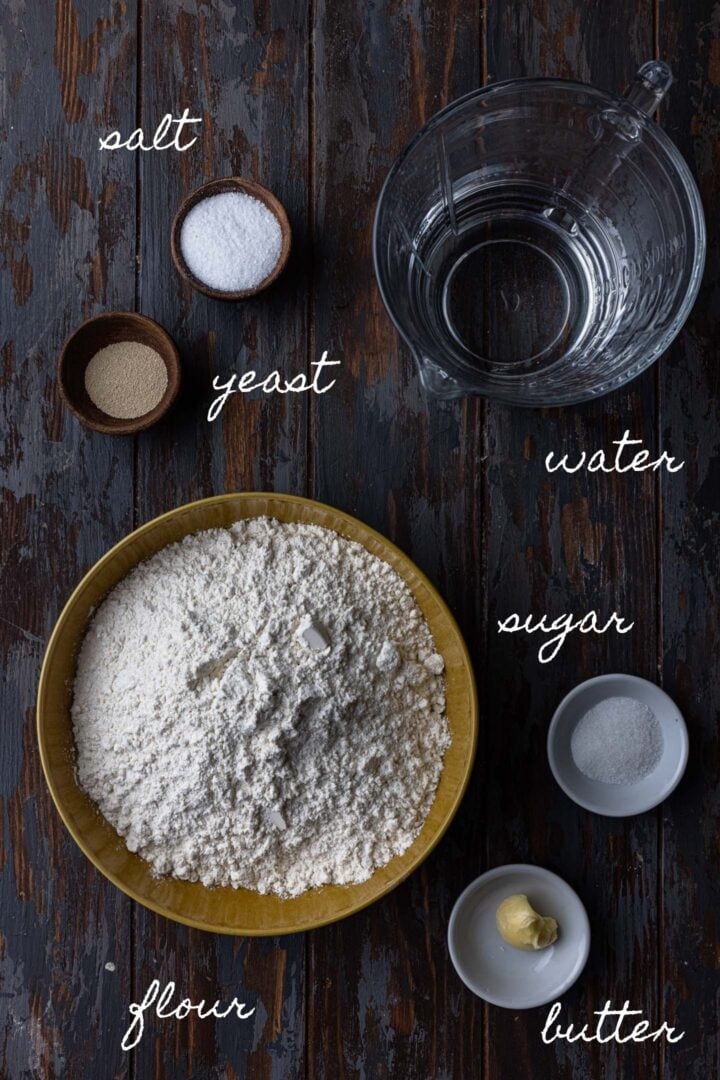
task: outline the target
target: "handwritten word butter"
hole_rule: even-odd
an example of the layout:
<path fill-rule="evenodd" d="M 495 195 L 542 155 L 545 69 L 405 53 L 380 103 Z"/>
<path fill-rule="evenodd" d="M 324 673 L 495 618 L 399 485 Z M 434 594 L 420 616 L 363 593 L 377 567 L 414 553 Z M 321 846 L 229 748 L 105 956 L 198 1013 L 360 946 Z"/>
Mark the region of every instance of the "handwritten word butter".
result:
<path fill-rule="evenodd" d="M 635 623 L 626 623 L 615 611 L 604 624 L 600 624 L 597 612 L 593 610 L 581 618 L 577 618 L 570 614 L 562 614 L 550 622 L 545 614 L 534 622 L 532 614 L 521 622 L 519 615 L 512 614 L 504 620 L 498 620 L 498 633 L 514 633 L 522 631 L 531 634 L 538 632 L 552 635 L 538 649 L 538 658 L 541 663 L 547 663 L 555 658 L 570 633 L 576 630 L 583 634 L 592 633 L 603 634 L 612 629 L 621 634 L 629 633 Z"/>
<path fill-rule="evenodd" d="M 284 394 L 291 393 L 312 392 L 321 395 L 329 391 L 335 384 L 336 379 L 323 383 L 324 368 L 341 365 L 341 360 L 328 360 L 328 354 L 326 350 L 318 361 L 313 361 L 310 366 L 316 370 L 311 377 L 302 372 L 289 380 L 282 376 L 278 370 L 274 370 L 267 376 L 259 378 L 254 370 L 245 371 L 240 377 L 236 372 L 224 382 L 217 375 L 213 381 L 213 389 L 220 392 L 212 402 L 208 411 L 207 419 L 210 423 L 219 416 L 231 395 L 237 393 L 249 393 L 254 390 L 260 390 L 266 394 L 275 393 Z"/>
<path fill-rule="evenodd" d="M 160 121 L 151 140 L 147 141 L 142 128 L 135 129 L 127 138 L 123 139 L 120 132 L 116 130 L 99 139 L 99 150 L 112 150 L 125 149 L 131 151 L 140 150 L 145 151 L 174 149 L 179 152 L 185 152 L 196 142 L 199 136 L 195 134 L 188 140 L 185 128 L 191 125 L 198 125 L 202 123 L 201 118 L 189 117 L 189 110 L 186 108 L 180 117 L 175 119 L 168 112 Z"/>
<path fill-rule="evenodd" d="M 229 1006 L 223 1008 L 217 1000 L 210 1006 L 203 1000 L 194 1005 L 188 998 L 184 998 L 172 1007 L 170 1003 L 175 991 L 175 983 L 171 980 L 160 993 L 160 981 L 155 979 L 150 984 L 141 1003 L 131 1003 L 128 1008 L 133 1018 L 121 1042 L 121 1046 L 124 1051 L 129 1051 L 138 1045 L 143 1036 L 145 1024 L 145 1014 L 153 1005 L 155 1016 L 160 1020 L 171 1019 L 183 1020 L 193 1012 L 201 1019 L 213 1018 L 222 1019 L 233 1016 L 237 1019 L 244 1020 L 249 1018 L 255 1013 L 255 1007 L 249 1009 L 235 997 Z"/>
<path fill-rule="evenodd" d="M 629 447 L 636 447 L 642 445 L 642 439 L 631 439 L 627 429 L 620 440 L 613 440 L 612 445 L 618 448 L 608 459 L 603 450 L 597 450 L 589 458 L 584 450 L 576 460 L 570 461 L 570 455 L 566 454 L 557 460 L 555 453 L 551 451 L 546 457 L 545 462 L 546 470 L 551 473 L 561 471 L 571 474 L 579 471 L 584 468 L 587 472 L 622 473 L 632 472 L 657 471 L 663 467 L 670 473 L 678 472 L 684 467 L 685 461 L 676 464 L 675 458 L 663 451 L 659 457 L 651 460 L 650 451 L 644 449 L 633 452 L 628 450 Z"/>
<path fill-rule="evenodd" d="M 562 1010 L 561 1002 L 556 1002 L 552 1005 L 541 1033 L 542 1040 L 546 1045 L 558 1040 L 573 1043 L 580 1041 L 587 1043 L 596 1042 L 602 1044 L 613 1041 L 619 1044 L 631 1042 L 657 1041 L 663 1037 L 668 1043 L 677 1043 L 685 1036 L 683 1031 L 676 1034 L 676 1029 L 664 1022 L 656 1029 L 651 1029 L 651 1022 L 645 1019 L 633 1022 L 628 1018 L 642 1016 L 642 1010 L 631 1009 L 629 1001 L 625 1001 L 622 1009 L 612 1009 L 609 999 L 601 1010 L 596 1010 L 593 1015 L 598 1018 L 593 1031 L 588 1023 L 575 1031 L 573 1024 L 569 1024 L 564 1031 L 559 1023 L 552 1029 Z M 633 1025 L 622 1029 L 627 1020 Z"/>

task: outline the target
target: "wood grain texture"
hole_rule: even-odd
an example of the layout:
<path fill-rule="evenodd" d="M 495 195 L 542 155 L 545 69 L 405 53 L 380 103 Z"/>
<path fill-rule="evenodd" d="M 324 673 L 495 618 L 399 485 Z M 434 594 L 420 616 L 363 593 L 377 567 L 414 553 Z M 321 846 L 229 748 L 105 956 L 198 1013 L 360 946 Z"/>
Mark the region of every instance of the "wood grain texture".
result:
<path fill-rule="evenodd" d="M 720 582 L 716 535 L 720 505 L 717 314 L 720 239 L 716 218 L 720 100 L 719 21 L 704 0 L 624 3 L 574 0 L 333 0 L 59 0 L 42 21 L 16 0 L 0 9 L 0 379 L 4 421 L 0 438 L 0 643 L 3 658 L 0 883 L 0 1076 L 173 1080 L 383 1080 L 636 1080 L 707 1080 L 720 1074 L 718 1006 L 720 944 L 717 605 Z M 42 648 L 63 601 L 84 570 L 131 526 L 192 498 L 241 488 L 304 492 L 348 510 L 393 537 L 429 575 L 455 612 L 477 665 L 482 731 L 476 774 L 452 829 L 424 866 L 389 897 L 344 923 L 295 938 L 242 941 L 187 930 L 137 907 L 97 876 L 68 839 L 45 791 L 35 745 L 32 710 Z M 618 90 L 657 49 L 677 73 L 662 119 L 697 173 L 710 220 L 710 254 L 703 292 L 689 323 L 668 355 L 627 389 L 597 403 L 559 412 L 517 411 L 473 400 L 437 405 L 421 396 L 413 361 L 393 330 L 374 285 L 370 244 L 374 202 L 391 162 L 413 132 L 444 103 L 488 80 L 536 74 L 576 77 Z M 450 908 L 460 890 L 486 867 L 520 859 L 547 865 L 575 885 L 588 906 L 594 937 L 589 969 L 563 1002 L 566 1020 L 581 1023 L 608 998 L 687 1031 L 678 1045 L 543 1046 L 539 1035 L 546 1009 L 516 1014 L 484 1006 L 464 988 L 448 961 L 445 937 Z M 661 680 L 687 716 L 692 748 L 688 776 L 662 811 L 619 823 L 577 809 L 553 784 L 545 759 L 546 726 L 559 699 L 581 678 L 615 669 Z M 181 347 L 186 385 L 179 405 L 163 424 L 132 442 L 87 433 L 61 408 L 54 383 L 54 360 L 66 334 L 91 312 L 135 307 L 166 325 Z M 289 211 L 294 233 L 290 266 L 269 293 L 236 306 L 193 293 L 174 271 L 169 254 L 170 224 L 182 197 L 204 180 L 233 173 L 258 180 L 276 192 Z M 230 1000 L 236 993 L 258 1008 L 252 1022 L 150 1020 L 144 1041 L 131 1056 L 119 1049 L 128 1009 L 154 978 L 176 981 L 179 997 Z M 334 390 L 323 398 L 237 396 L 211 426 L 205 420 L 213 374 L 305 370 L 325 349 L 344 366 Z M 594 608 L 636 620 L 631 635 L 569 639 L 555 662 L 538 665 L 536 639 L 496 634 L 497 620 L 509 614 L 582 613 Z M 686 470 L 676 475 L 547 475 L 546 452 L 605 449 L 627 428 L 649 448 L 686 458 Z M 200 139 L 187 153 L 97 153 L 96 136 L 112 129 L 153 131 L 165 112 L 178 116 L 185 107 L 203 120 Z"/>
<path fill-rule="evenodd" d="M 306 327 L 308 64 L 306 8 L 296 0 L 280 0 L 274 3 L 241 6 L 164 2 L 145 5 L 142 21 L 142 127 L 151 132 L 165 111 L 202 116 L 201 139 L 184 154 L 145 154 L 139 162 L 140 206 L 138 303 L 141 310 L 164 324 L 182 345 L 186 383 L 178 409 L 137 445 L 136 521 L 140 523 L 193 498 L 235 490 L 303 490 L 305 486 L 306 403 L 300 395 L 236 396 L 214 424 L 206 421 L 213 376 L 254 369 L 265 374 L 278 367 L 290 375 L 307 369 Z M 300 937 L 249 943 L 188 931 L 137 907 L 135 914 L 135 992 L 140 997 L 153 976 L 176 982 L 180 996 L 231 1000 L 236 994 L 258 1008 L 251 1022 L 195 1020 L 183 1024 L 157 1023 L 135 1053 L 136 1076 L 170 1080 L 187 1076 L 282 1078 L 300 1075 L 304 1052 L 304 979 L 305 941 Z M 204 181 L 229 174 L 258 181 L 277 194 L 289 214 L 295 237 L 290 263 L 279 281 L 261 297 L 226 304 L 190 290 L 170 261 L 170 223 L 183 198 Z"/>
<path fill-rule="evenodd" d="M 662 113 L 662 121 L 696 174 L 707 218 L 708 254 L 703 286 L 688 323 L 659 368 L 662 442 L 686 461 L 685 470 L 662 484 L 662 523 L 663 678 L 665 688 L 683 712 L 689 729 L 691 751 L 686 779 L 663 810 L 664 887 L 661 912 L 661 988 L 663 1012 L 687 1034 L 682 1042 L 664 1051 L 662 1065 L 664 1080 L 695 1080 L 720 1074 L 720 876 L 720 669 L 718 665 L 718 591 L 720 587 L 720 409 L 720 375 L 717 322 L 720 275 L 720 235 L 717 202 L 720 155 L 720 110 L 719 23 L 717 13 L 704 5 L 662 2 L 660 6 L 660 48 L 679 80 Z"/>
<path fill-rule="evenodd" d="M 389 535 L 431 576 L 448 600 L 477 656 L 482 634 L 482 560 L 480 556 L 481 406 L 473 401 L 429 408 L 420 394 L 415 367 L 384 312 L 374 280 L 371 259 L 372 214 L 380 186 L 394 158 L 418 126 L 450 99 L 474 88 L 480 83 L 480 11 L 472 4 L 358 4 L 352 0 L 316 5 L 314 191 L 316 251 L 313 321 L 315 347 L 343 361 L 343 376 L 333 393 L 313 404 L 313 496 L 348 510 Z M 310 934 L 308 1060 L 310 1077 L 471 1077 L 481 1057 L 480 1004 L 464 992 L 448 961 L 445 939 L 447 920 L 455 893 L 480 869 L 482 848 L 477 800 L 480 784 L 476 778 L 451 832 L 419 872 L 387 898 L 347 922 Z"/>
<path fill-rule="evenodd" d="M 593 933 L 590 961 L 581 981 L 563 998 L 564 1018 L 580 1026 L 609 999 L 619 1008 L 626 999 L 653 1019 L 658 1013 L 657 988 L 659 851 L 656 813 L 622 821 L 601 818 L 577 808 L 553 782 L 544 748 L 549 720 L 564 694 L 584 677 L 622 670 L 654 680 L 657 674 L 658 596 L 656 586 L 656 481 L 653 475 L 548 474 L 543 463 L 548 452 L 606 449 L 627 429 L 653 451 L 656 445 L 656 371 L 650 370 L 625 390 L 578 408 L 529 413 L 490 406 L 488 413 L 489 480 L 487 521 L 489 612 L 488 689 L 491 717 L 488 751 L 490 779 L 485 812 L 492 827 L 487 855 L 492 864 L 516 861 L 538 862 L 558 872 L 576 888 L 587 906 Z M 653 49 L 651 5 L 530 2 L 517 7 L 491 3 L 488 21 L 488 67 L 493 79 L 538 74 L 577 78 L 620 92 Z M 502 1077 L 514 1067 L 522 1075 L 580 1080 L 596 1076 L 616 1080 L 657 1074 L 658 1046 L 652 1042 L 627 1047 L 541 1042 L 540 1035 L 547 1008 L 520 1014 L 489 1008 L 487 1076 Z M 493 634 L 493 627 L 510 613 L 583 614 L 596 608 L 605 617 L 615 610 L 636 624 L 632 633 L 569 638 L 556 660 L 542 668 L 534 638 Z"/>
<path fill-rule="evenodd" d="M 131 122 L 135 112 L 134 83 L 116 81 L 117 68 L 134 69 L 135 13 L 131 2 L 123 19 L 111 4 L 95 4 L 91 15 L 61 0 L 40 19 L 32 18 L 24 4 L 9 3 L 0 10 L 0 248 L 0 341 L 3 407 L 0 542 L 3 748 L 0 763 L 2 811 L 0 1060 L 3 1075 L 11 1078 L 81 1076 L 91 1069 L 99 1042 L 104 1042 L 106 1077 L 126 1074 L 120 1043 L 125 1005 L 130 989 L 130 903 L 92 872 L 55 815 L 41 774 L 34 732 L 34 698 L 43 647 L 62 604 L 81 574 L 132 525 L 132 447 L 86 432 L 61 407 L 54 380 L 55 361 L 65 335 L 84 317 L 106 306 L 133 306 L 134 176 L 130 160 L 100 158 L 95 149 L 96 128 Z"/>

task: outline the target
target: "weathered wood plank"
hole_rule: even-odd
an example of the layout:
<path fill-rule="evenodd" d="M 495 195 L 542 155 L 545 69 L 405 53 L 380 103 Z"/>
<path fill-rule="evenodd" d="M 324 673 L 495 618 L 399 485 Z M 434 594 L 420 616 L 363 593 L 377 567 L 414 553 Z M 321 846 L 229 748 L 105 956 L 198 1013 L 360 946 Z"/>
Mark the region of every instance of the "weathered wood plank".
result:
<path fill-rule="evenodd" d="M 166 111 L 204 116 L 202 145 L 184 155 L 96 153 L 98 130 L 135 127 L 136 7 L 97 0 L 56 0 L 54 19 L 30 20 L 26 7 L 12 1 L 0 11 L 0 381 L 4 417 L 0 454 L 0 636 L 5 747 L 0 764 L 3 828 L 0 864 L 0 1072 L 15 1077 L 91 1075 L 101 1046 L 103 1077 L 295 1077 L 310 1076 L 545 1078 L 710 1077 L 720 1073 L 717 1008 L 718 672 L 713 656 L 719 566 L 713 534 L 718 514 L 717 346 L 714 341 L 718 238 L 714 216 L 718 101 L 717 26 L 702 5 L 659 0 L 660 51 L 679 76 L 663 116 L 696 170 L 710 215 L 711 251 L 704 291 L 687 329 L 668 357 L 622 394 L 563 414 L 516 412 L 471 401 L 438 407 L 421 399 L 412 363 L 385 316 L 371 274 L 370 227 L 378 186 L 405 139 L 445 101 L 481 81 L 482 25 L 486 25 L 489 78 L 560 73 L 619 88 L 653 49 L 652 6 L 535 2 L 480 5 L 315 3 L 314 29 L 300 0 L 231 5 L 169 0 L 143 6 L 141 121 L 149 132 Z M 187 499 L 239 487 L 304 491 L 348 509 L 395 538 L 435 580 L 458 616 L 478 665 L 484 735 L 474 781 L 448 838 L 405 886 L 354 919 L 301 938 L 242 942 L 185 930 L 134 906 L 98 876 L 70 842 L 47 796 L 36 751 L 32 710 L 42 648 L 59 608 L 83 570 L 132 526 Z M 688 1032 L 678 1046 L 542 1047 L 539 1032 L 546 1009 L 516 1016 L 482 1006 L 460 983 L 448 962 L 444 931 L 456 893 L 483 868 L 518 858 L 549 865 L 576 886 L 588 905 L 595 937 L 590 965 L 578 988 L 564 999 L 568 1019 L 581 1021 L 607 998 L 625 1001 Z M 688 718 L 693 748 L 688 776 L 661 813 L 618 824 L 585 815 L 555 788 L 545 762 L 544 737 L 553 706 L 579 678 L 615 669 L 657 678 L 660 661 L 665 685 Z M 139 306 L 174 331 L 185 357 L 186 387 L 178 410 L 162 427 L 138 440 L 135 489 L 132 444 L 87 433 L 62 409 L 54 387 L 54 360 L 63 338 L 87 313 L 135 305 L 135 167 L 141 172 Z M 169 265 L 169 223 L 182 195 L 204 179 L 236 172 L 267 182 L 287 204 L 296 231 L 292 265 L 272 293 L 244 305 L 223 305 L 189 293 Z M 314 402 L 310 424 L 302 398 L 235 400 L 212 427 L 205 423 L 212 374 L 247 369 L 300 371 L 326 347 L 345 367 L 333 392 Z M 243 995 L 259 1005 L 255 1022 L 151 1022 L 133 1058 L 119 1051 L 128 1007 L 156 976 L 196 999 Z M 687 458 L 686 471 L 671 478 L 546 475 L 542 460 L 549 449 L 607 447 L 627 426 L 648 445 Z M 557 612 L 617 609 L 637 622 L 630 637 L 570 640 L 552 665 L 539 667 L 534 640 L 495 635 L 496 620 L 512 612 Z M 313 128 L 311 187 L 308 182 L 309 120 Z"/>
<path fill-rule="evenodd" d="M 562 696 L 584 677 L 623 670 L 652 679 L 658 674 L 656 649 L 658 617 L 655 482 L 649 474 L 603 476 L 547 474 L 543 461 L 548 451 L 608 449 L 627 427 L 651 449 L 656 444 L 656 373 L 651 370 L 624 391 L 582 408 L 530 413 L 491 406 L 488 411 L 488 499 L 486 532 L 489 602 L 487 670 L 489 723 L 487 812 L 489 864 L 526 860 L 550 867 L 572 883 L 586 903 L 594 934 L 589 965 L 574 990 L 563 998 L 564 1016 L 581 1024 L 608 999 L 620 1005 L 627 999 L 653 1017 L 657 1015 L 657 942 L 658 832 L 655 814 L 622 822 L 599 818 L 577 808 L 555 785 L 546 761 L 545 740 L 549 721 Z M 652 54 L 652 5 L 548 3 L 530 1 L 520 7 L 491 2 L 488 13 L 488 67 L 492 80 L 537 74 L 578 78 L 621 91 L 640 62 Z M 547 1008 L 519 1014 L 488 1008 L 488 1076 L 499 1080 L 509 1075 L 623 1079 L 656 1074 L 658 1049 L 652 1042 L 631 1047 L 543 1044 L 540 1035 Z M 512 613 L 556 616 L 568 611 L 581 615 L 593 608 L 609 615 L 614 609 L 637 624 L 631 634 L 568 640 L 557 659 L 544 667 L 538 663 L 536 638 L 496 634 L 497 621 Z"/>
<path fill-rule="evenodd" d="M 396 540 L 438 584 L 461 622 L 472 648 L 480 650 L 482 601 L 479 506 L 481 474 L 478 402 L 430 405 L 421 397 L 412 360 L 387 319 L 375 285 L 371 260 L 371 227 L 378 190 L 393 160 L 412 133 L 444 103 L 480 82 L 480 13 L 476 4 L 317 3 L 315 14 L 315 125 L 314 166 L 317 240 L 313 308 L 315 345 L 343 363 L 343 372 L 334 390 L 313 404 L 313 495 L 355 513 Z M 479 868 L 482 848 L 477 804 L 480 785 L 475 780 L 452 831 L 422 869 L 392 895 L 352 919 L 310 935 L 308 1056 L 310 1075 L 322 1078 L 474 1076 L 482 1042 L 479 1003 L 464 992 L 448 960 L 445 937 L 451 903 L 472 866 Z"/>
<path fill-rule="evenodd" d="M 135 4 L 58 2 L 38 19 L 25 4 L 9 3 L 0 10 L 0 334 L 2 409 L 0 560 L 3 748 L 0 771 L 3 813 L 0 901 L 3 916 L 0 952 L 0 1073 L 13 1078 L 89 1075 L 101 1044 L 107 1077 L 125 1076 L 127 1063 L 120 1048 L 125 1003 L 130 991 L 130 903 L 94 871 L 67 834 L 53 808 L 41 772 L 34 729 L 34 701 L 43 647 L 59 610 L 80 576 L 132 523 L 132 444 L 87 432 L 61 406 L 55 384 L 55 361 L 64 337 L 86 316 L 106 308 L 132 308 L 134 293 L 134 167 L 128 155 L 100 156 L 96 143 L 98 128 L 130 125 L 134 117 Z"/>
<path fill-rule="evenodd" d="M 183 353 L 186 386 L 175 414 L 138 444 L 137 522 L 191 499 L 237 489 L 305 490 L 306 403 L 299 395 L 237 396 L 213 425 L 206 422 L 213 375 L 253 368 L 266 374 L 278 366 L 290 374 L 306 370 L 308 43 L 306 4 L 297 0 L 223 6 L 167 0 L 144 7 L 142 125 L 151 132 L 166 111 L 202 117 L 201 140 L 184 154 L 145 154 L 141 160 L 140 309 L 161 321 L 176 337 Z M 135 989 L 139 995 L 153 977 L 175 981 L 183 996 L 231 999 L 236 993 L 258 1008 L 252 1022 L 192 1020 L 155 1026 L 136 1052 L 137 1076 L 173 1079 L 192 1076 L 302 1077 L 304 1038 L 304 941 L 301 937 L 256 943 L 191 932 L 138 908 Z M 213 301 L 191 291 L 174 271 L 169 258 L 170 222 L 183 196 L 206 179 L 239 174 L 267 184 L 286 205 L 296 234 L 290 266 L 271 292 L 237 305 Z"/>
<path fill-rule="evenodd" d="M 704 283 L 690 319 L 662 366 L 660 389 L 662 439 L 687 463 L 684 471 L 664 480 L 662 491 L 663 556 L 663 684 L 684 714 L 690 732 L 690 757 L 686 778 L 663 810 L 664 844 L 664 899 L 662 911 L 661 989 L 663 1014 L 687 1034 L 679 1044 L 665 1048 L 663 1064 L 665 1080 L 720 1076 L 720 1021 L 718 1010 L 720 935 L 720 885 L 717 871 L 720 842 L 720 669 L 718 665 L 718 597 L 720 589 L 719 525 L 720 521 L 720 435 L 717 295 L 720 278 L 720 229 L 717 210 L 718 150 L 720 143 L 720 80 L 717 15 L 704 3 L 687 4 L 665 0 L 660 5 L 660 50 L 678 80 L 662 110 L 662 122 L 687 159 L 697 178 L 707 217 L 708 251 Z"/>

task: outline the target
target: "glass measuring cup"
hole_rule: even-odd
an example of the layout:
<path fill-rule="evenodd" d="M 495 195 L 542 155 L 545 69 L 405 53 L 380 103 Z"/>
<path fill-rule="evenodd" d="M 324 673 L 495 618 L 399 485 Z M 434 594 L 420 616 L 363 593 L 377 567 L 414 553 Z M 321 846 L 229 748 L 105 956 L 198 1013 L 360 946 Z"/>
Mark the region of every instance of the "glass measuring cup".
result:
<path fill-rule="evenodd" d="M 542 406 L 574 403 L 608 393 L 641 373 L 667 348 L 685 321 L 699 288 L 705 253 L 705 223 L 696 184 L 678 150 L 651 117 L 673 79 L 666 64 L 654 60 L 641 67 L 624 99 L 580 83 L 551 79 L 520 79 L 492 85 L 461 98 L 437 114 L 415 136 L 391 168 L 377 205 L 373 242 L 376 275 L 385 307 L 416 358 L 425 388 L 447 398 L 476 392 L 511 404 Z"/>

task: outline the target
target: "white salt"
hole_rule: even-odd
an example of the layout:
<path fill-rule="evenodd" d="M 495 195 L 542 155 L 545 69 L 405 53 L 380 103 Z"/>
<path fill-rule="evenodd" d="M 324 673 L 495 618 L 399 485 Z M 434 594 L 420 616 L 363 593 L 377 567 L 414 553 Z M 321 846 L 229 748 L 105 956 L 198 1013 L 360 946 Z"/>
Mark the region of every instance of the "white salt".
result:
<path fill-rule="evenodd" d="M 628 697 L 617 696 L 604 699 L 583 715 L 574 730 L 571 739 L 571 754 L 576 767 L 588 778 L 607 784 L 631 785 L 639 782 L 654 770 L 661 758 L 663 749 L 663 737 L 660 725 L 654 714 L 644 703 Z"/>
<path fill-rule="evenodd" d="M 282 231 L 278 219 L 262 201 L 240 191 L 216 194 L 201 200 L 188 212 L 181 227 L 180 238 L 181 253 L 189 270 L 208 287 L 228 292 L 237 292 L 255 288 L 273 271 L 279 260 L 282 248 Z"/>

